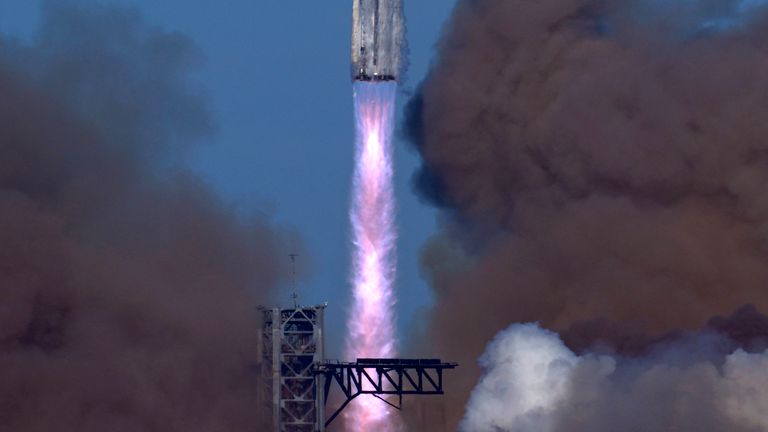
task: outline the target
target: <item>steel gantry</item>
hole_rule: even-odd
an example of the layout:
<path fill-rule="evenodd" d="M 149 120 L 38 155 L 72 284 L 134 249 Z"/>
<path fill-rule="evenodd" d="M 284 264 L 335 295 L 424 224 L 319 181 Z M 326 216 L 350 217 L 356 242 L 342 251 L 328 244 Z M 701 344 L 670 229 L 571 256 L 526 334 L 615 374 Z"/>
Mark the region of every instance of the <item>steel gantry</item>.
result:
<path fill-rule="evenodd" d="M 260 394 L 261 404 L 272 411 L 272 432 L 321 432 L 324 427 L 324 403 L 322 399 L 322 393 L 317 391 L 316 382 L 312 365 L 324 362 L 323 323 L 325 305 L 308 307 L 280 308 L 262 309 L 263 327 L 260 333 L 260 367 L 262 384 Z"/>
<path fill-rule="evenodd" d="M 327 419 L 325 426 L 329 425 L 343 410 L 352 400 L 361 395 L 371 395 L 378 398 L 397 409 L 402 408 L 402 395 L 444 395 L 443 382 L 443 370 L 457 368 L 457 363 L 445 363 L 438 359 L 394 359 L 360 358 L 355 363 L 333 362 L 318 363 L 314 365 L 313 372 L 318 378 L 322 378 L 323 393 L 322 398 L 327 403 L 329 393 L 335 383 L 345 398 L 341 405 Z M 383 397 L 389 395 L 398 396 L 396 404 Z"/>

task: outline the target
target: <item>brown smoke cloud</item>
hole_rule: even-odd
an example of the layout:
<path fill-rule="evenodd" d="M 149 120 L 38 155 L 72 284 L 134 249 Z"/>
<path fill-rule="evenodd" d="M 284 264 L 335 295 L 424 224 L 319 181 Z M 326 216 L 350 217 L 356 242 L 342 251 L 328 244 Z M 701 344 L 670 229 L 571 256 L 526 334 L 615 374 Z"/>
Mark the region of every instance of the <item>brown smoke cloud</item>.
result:
<path fill-rule="evenodd" d="M 670 331 L 697 328 L 713 316 L 727 314 L 748 303 L 768 311 L 768 195 L 764 192 L 768 179 L 768 38 L 765 12 L 756 8 L 747 16 L 738 16 L 736 1 L 665 2 L 620 0 L 460 0 L 438 46 L 438 59 L 407 110 L 406 133 L 420 153 L 424 164 L 413 180 L 422 197 L 446 210 L 443 229 L 423 250 L 423 268 L 437 298 L 425 339 L 440 356 L 463 363 L 461 374 L 450 377 L 451 393 L 447 398 L 449 425 L 456 425 L 479 374 L 475 361 L 493 335 L 514 322 L 539 322 L 546 328 L 562 332 L 575 349 L 584 349 L 599 341 L 631 354 Z M 740 25 L 715 27 L 711 18 L 730 14 Z"/>
<path fill-rule="evenodd" d="M 66 431 L 241 431 L 258 429 L 260 418 L 254 399 L 257 319 L 255 308 L 282 279 L 283 233 L 265 219 L 236 216 L 194 175 L 177 166 L 178 154 L 213 129 L 203 100 L 187 82 L 187 71 L 201 59 L 194 45 L 182 35 L 147 26 L 137 12 L 103 6 L 81 7 L 48 1 L 43 8 L 40 30 L 30 43 L 0 39 L 0 349 L 0 430 L 21 432 Z"/>

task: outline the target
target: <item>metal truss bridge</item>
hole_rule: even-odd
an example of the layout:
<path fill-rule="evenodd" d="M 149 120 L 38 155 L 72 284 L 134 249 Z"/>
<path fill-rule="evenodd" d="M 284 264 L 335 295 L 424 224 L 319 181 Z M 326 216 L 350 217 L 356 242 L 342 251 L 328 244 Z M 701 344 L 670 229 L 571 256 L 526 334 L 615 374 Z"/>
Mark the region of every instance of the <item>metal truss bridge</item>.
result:
<path fill-rule="evenodd" d="M 323 385 L 324 400 L 327 405 L 329 393 L 335 383 L 346 399 L 325 422 L 325 426 L 329 425 L 343 410 L 352 400 L 361 395 L 371 395 L 380 399 L 396 409 L 401 409 L 403 395 L 444 395 L 443 382 L 443 372 L 447 369 L 453 369 L 457 367 L 457 363 L 445 363 L 438 359 L 396 359 L 374 358 L 359 358 L 355 363 L 333 362 L 318 363 L 313 366 L 313 373 L 317 376 L 324 376 Z M 398 396 L 396 404 L 384 398 L 388 395 Z"/>

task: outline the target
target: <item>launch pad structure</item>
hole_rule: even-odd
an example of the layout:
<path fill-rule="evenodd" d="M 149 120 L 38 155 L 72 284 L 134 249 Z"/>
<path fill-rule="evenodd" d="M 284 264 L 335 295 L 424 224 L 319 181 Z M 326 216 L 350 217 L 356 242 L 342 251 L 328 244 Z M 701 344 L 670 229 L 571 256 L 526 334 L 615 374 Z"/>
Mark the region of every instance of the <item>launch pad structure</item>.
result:
<path fill-rule="evenodd" d="M 272 414 L 272 432 L 323 432 L 355 398 L 366 395 L 376 397 L 395 408 L 401 409 L 403 395 L 444 395 L 443 372 L 447 369 L 454 369 L 458 364 L 442 362 L 436 359 L 383 359 L 361 358 L 353 362 L 326 361 L 325 357 L 324 340 L 324 316 L 326 305 L 308 306 L 295 306 L 291 308 L 261 308 L 262 318 L 262 328 L 259 334 L 259 402 Z M 337 388 L 342 395 L 340 404 L 326 420 L 325 416 L 326 406 L 332 388 Z M 397 403 L 387 400 L 387 396 L 397 396 Z"/>
<path fill-rule="evenodd" d="M 335 383 L 344 395 L 344 401 L 331 415 L 326 422 L 327 427 L 343 410 L 350 403 L 360 395 L 371 395 L 396 409 L 401 409 L 403 404 L 402 397 L 406 395 L 444 395 L 443 382 L 443 370 L 457 368 L 457 363 L 445 363 L 437 359 L 384 359 L 362 358 L 353 363 L 328 362 L 315 365 L 314 370 L 317 376 L 321 376 L 324 383 L 322 394 L 323 399 L 327 401 L 331 388 Z M 387 394 L 397 396 L 397 404 L 384 398 Z"/>
<path fill-rule="evenodd" d="M 317 391 L 316 379 L 313 370 L 313 365 L 324 362 L 324 348 L 323 325 L 325 305 L 308 307 L 280 308 L 262 308 L 262 330 L 260 334 L 259 352 L 260 362 L 259 403 L 271 413 L 273 432 L 313 432 L 324 431 L 324 394 Z"/>

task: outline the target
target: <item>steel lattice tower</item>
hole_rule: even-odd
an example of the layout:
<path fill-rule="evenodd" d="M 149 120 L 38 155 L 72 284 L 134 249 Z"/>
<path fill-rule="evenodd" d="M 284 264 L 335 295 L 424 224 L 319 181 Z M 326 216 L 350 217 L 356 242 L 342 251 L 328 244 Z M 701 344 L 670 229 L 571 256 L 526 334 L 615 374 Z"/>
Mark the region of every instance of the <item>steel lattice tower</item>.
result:
<path fill-rule="evenodd" d="M 324 393 L 317 388 L 313 365 L 324 362 L 323 320 L 325 305 L 308 307 L 262 309 L 263 315 L 263 328 L 261 334 L 261 379 L 263 384 L 260 399 L 263 404 L 271 405 L 273 424 L 272 430 L 276 432 L 321 432 L 325 430 L 324 407 Z"/>

